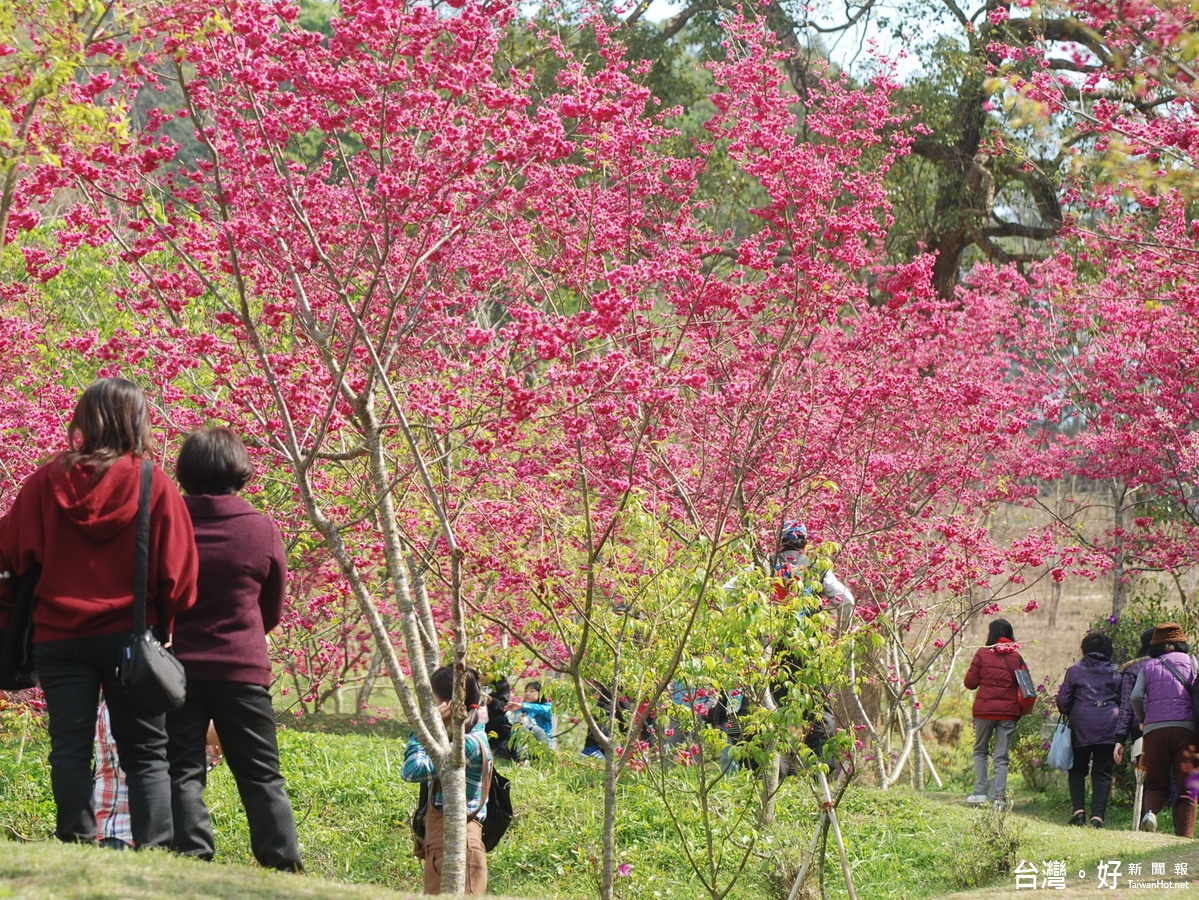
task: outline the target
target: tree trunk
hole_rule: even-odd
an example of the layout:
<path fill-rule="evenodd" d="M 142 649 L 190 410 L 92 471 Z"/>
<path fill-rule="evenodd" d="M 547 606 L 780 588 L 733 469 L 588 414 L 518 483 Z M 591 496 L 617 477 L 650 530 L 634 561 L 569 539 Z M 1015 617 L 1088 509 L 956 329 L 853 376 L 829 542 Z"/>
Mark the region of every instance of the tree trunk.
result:
<path fill-rule="evenodd" d="M 1053 581 L 1050 586 L 1049 617 L 1049 624 L 1052 629 L 1058 625 L 1058 614 L 1064 590 L 1064 583 L 1061 581 Z"/>
<path fill-rule="evenodd" d="M 356 712 L 360 715 L 364 713 L 380 671 L 382 662 L 382 655 L 377 649 L 372 657 L 368 670 L 364 678 L 356 699 Z"/>
<path fill-rule="evenodd" d="M 773 824 L 776 816 L 776 799 L 780 781 L 781 755 L 772 749 L 762 770 L 762 778 L 761 801 L 758 813 L 758 821 L 761 826 L 767 827 Z"/>
<path fill-rule="evenodd" d="M 933 248 L 936 253 L 933 269 L 932 280 L 938 296 L 950 301 L 958 284 L 962 257 L 968 245 L 964 231 L 957 230 L 952 232 L 939 235 Z M 951 196 L 950 191 L 945 192 Z"/>
<path fill-rule="evenodd" d="M 463 894 L 465 889 L 466 865 L 466 779 L 465 768 L 447 765 L 438 768 L 438 775 L 441 781 L 444 801 L 444 853 L 441 877 L 441 894 Z"/>
<path fill-rule="evenodd" d="M 1114 503 L 1114 520 L 1115 538 L 1113 562 L 1113 585 L 1112 616 L 1119 618 L 1127 603 L 1127 585 L 1125 580 L 1126 568 L 1126 557 L 1124 535 L 1127 516 L 1127 507 L 1126 503 L 1127 491 L 1123 484 L 1116 483 L 1111 487 Z"/>
<path fill-rule="evenodd" d="M 924 758 L 922 736 L 917 728 L 913 735 L 914 744 L 912 762 L 913 760 L 913 776 L 914 786 L 916 790 L 920 791 L 924 790 L 926 783 L 926 774 Z"/>
<path fill-rule="evenodd" d="M 612 900 L 614 893 L 616 844 L 615 831 L 617 802 L 616 789 L 618 774 L 615 753 L 615 739 L 611 747 L 605 754 L 604 789 L 604 813 L 602 829 L 602 851 L 600 896 L 601 900 Z"/>

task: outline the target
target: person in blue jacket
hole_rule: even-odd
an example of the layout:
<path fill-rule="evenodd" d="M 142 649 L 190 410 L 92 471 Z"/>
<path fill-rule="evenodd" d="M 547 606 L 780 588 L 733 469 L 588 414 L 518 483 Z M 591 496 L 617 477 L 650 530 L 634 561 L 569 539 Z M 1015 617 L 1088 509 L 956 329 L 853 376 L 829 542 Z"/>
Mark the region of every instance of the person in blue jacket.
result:
<path fill-rule="evenodd" d="M 516 722 L 524 726 L 539 741 L 551 748 L 555 747 L 553 713 L 552 703 L 542 700 L 540 681 L 530 681 L 525 686 L 523 692 L 523 700 L 512 700 L 506 706 L 507 711 L 515 714 Z"/>

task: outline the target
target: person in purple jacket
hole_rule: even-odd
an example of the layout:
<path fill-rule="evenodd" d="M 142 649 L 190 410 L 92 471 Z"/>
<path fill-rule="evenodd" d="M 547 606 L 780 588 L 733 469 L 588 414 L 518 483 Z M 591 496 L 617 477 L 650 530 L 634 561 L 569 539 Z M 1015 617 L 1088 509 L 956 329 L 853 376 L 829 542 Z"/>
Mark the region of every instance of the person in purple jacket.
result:
<path fill-rule="evenodd" d="M 1055 701 L 1060 712 L 1069 717 L 1074 762 L 1069 772 L 1068 781 L 1074 812 L 1068 824 L 1081 827 L 1086 823 L 1085 782 L 1089 770 L 1091 775 L 1093 796 L 1090 823 L 1095 828 L 1103 828 L 1116 757 L 1115 747 L 1122 744 L 1126 736 L 1119 733 L 1121 676 L 1111 658 L 1113 643 L 1110 635 L 1091 631 L 1081 641 L 1082 660 L 1068 669 Z"/>
<path fill-rule="evenodd" d="M 1121 692 L 1120 718 L 1116 733 L 1125 735 L 1134 742 L 1142 735 L 1140 724 L 1133 711 L 1131 701 L 1131 694 L 1141 670 L 1150 657 L 1150 650 L 1154 627 L 1141 632 L 1138 655 L 1124 663 L 1120 668 L 1122 680 Z"/>
<path fill-rule="evenodd" d="M 1140 831 L 1157 831 L 1157 815 L 1164 807 L 1169 797 L 1170 774 L 1174 775 L 1178 793 L 1173 809 L 1173 823 L 1176 836 L 1194 837 L 1197 799 L 1188 784 L 1188 759 L 1196 740 L 1190 683 L 1194 680 L 1199 666 L 1191 655 L 1186 635 L 1177 623 L 1163 623 L 1155 628 L 1150 647 L 1150 657 L 1139 674 L 1131 696 L 1131 704 L 1143 726 L 1143 761 L 1146 769 L 1144 803 L 1146 811 L 1141 819 Z"/>
<path fill-rule="evenodd" d="M 174 831 L 173 851 L 211 861 L 214 847 L 210 816 L 204 800 L 207 770 L 206 745 L 210 719 L 221 742 L 226 762 L 235 779 L 249 825 L 252 852 L 262 866 L 292 872 L 303 872 L 293 811 L 280 770 L 274 715 L 269 691 L 272 675 L 265 635 L 279 623 L 285 596 L 286 560 L 281 538 L 275 523 L 237 495 L 253 473 L 253 465 L 240 438 L 231 429 L 217 428 L 191 433 L 181 448 L 176 471 L 191 516 L 199 558 L 198 598 L 194 607 L 176 621 L 173 650 L 187 672 L 187 696 L 184 708 L 166 717 Z"/>
<path fill-rule="evenodd" d="M 1127 735 L 1129 761 L 1133 768 L 1134 784 L 1133 829 L 1138 831 L 1142 814 L 1145 773 L 1144 767 L 1140 763 L 1143 750 L 1143 738 L 1141 728 L 1132 708 L 1131 695 L 1140 671 L 1149 658 L 1150 644 L 1154 631 L 1152 627 L 1141 633 L 1139 649 L 1136 656 L 1123 664 L 1120 668 L 1122 680 L 1121 690 L 1120 718 L 1116 733 Z M 1117 764 L 1124 762 L 1125 748 L 1119 744 L 1115 750 Z"/>

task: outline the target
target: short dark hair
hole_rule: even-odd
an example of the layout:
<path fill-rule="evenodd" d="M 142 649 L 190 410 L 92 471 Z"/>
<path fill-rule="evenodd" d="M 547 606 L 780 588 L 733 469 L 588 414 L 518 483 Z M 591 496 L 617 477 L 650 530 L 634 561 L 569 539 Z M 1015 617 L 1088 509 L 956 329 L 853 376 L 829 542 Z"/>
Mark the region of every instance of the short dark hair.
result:
<path fill-rule="evenodd" d="M 531 688 L 536 690 L 540 696 L 542 688 L 542 682 L 535 680 L 531 680 L 525 684 L 525 689 Z"/>
<path fill-rule="evenodd" d="M 434 671 L 430 677 L 430 684 L 434 693 L 440 701 L 445 701 L 453 700 L 454 670 L 453 665 L 445 665 Z M 466 673 L 464 701 L 468 709 L 477 708 L 481 699 L 481 691 L 476 671 L 468 667 Z"/>
<path fill-rule="evenodd" d="M 1152 642 L 1152 638 L 1156 628 L 1150 627 L 1141 633 L 1140 641 L 1139 656 L 1149 656 Z"/>
<path fill-rule="evenodd" d="M 1098 653 L 1106 657 L 1110 658 L 1113 651 L 1113 640 L 1108 634 L 1101 632 L 1090 632 L 1082 638 L 1081 646 L 1082 654 Z"/>
<path fill-rule="evenodd" d="M 991 646 L 997 643 L 1000 638 L 1005 638 L 1014 642 L 1014 633 L 1011 625 L 1006 619 L 995 619 L 990 623 L 986 645 Z"/>
<path fill-rule="evenodd" d="M 176 465 L 176 477 L 186 493 L 215 495 L 234 494 L 240 491 L 253 475 L 253 464 L 239 436 L 229 428 L 218 427 L 192 432 L 185 440 L 180 450 Z"/>
<path fill-rule="evenodd" d="M 62 461 L 69 467 L 83 461 L 95 464 L 99 474 L 117 459 L 128 454 L 147 456 L 154 447 L 145 392 L 133 382 L 120 378 L 101 378 L 92 383 L 77 400 L 69 427 L 68 450 Z"/>
<path fill-rule="evenodd" d="M 1185 654 L 1190 654 L 1191 650 L 1189 643 L 1185 641 L 1179 641 L 1177 642 L 1155 644 L 1150 647 L 1149 654 L 1150 658 L 1158 658 L 1168 652 L 1177 652 Z"/>

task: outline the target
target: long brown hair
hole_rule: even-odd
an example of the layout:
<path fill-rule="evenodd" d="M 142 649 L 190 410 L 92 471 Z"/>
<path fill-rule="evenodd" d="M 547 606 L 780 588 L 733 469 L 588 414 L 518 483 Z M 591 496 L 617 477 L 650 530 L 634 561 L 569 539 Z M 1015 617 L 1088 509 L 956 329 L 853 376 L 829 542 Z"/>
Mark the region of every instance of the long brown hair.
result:
<path fill-rule="evenodd" d="M 154 449 L 146 398 L 141 388 L 132 382 L 121 378 L 103 378 L 97 380 L 85 390 L 77 402 L 69 427 L 68 450 L 62 459 L 67 468 L 79 463 L 89 463 L 95 466 L 97 476 L 120 457 L 131 453 L 142 457 Z"/>

